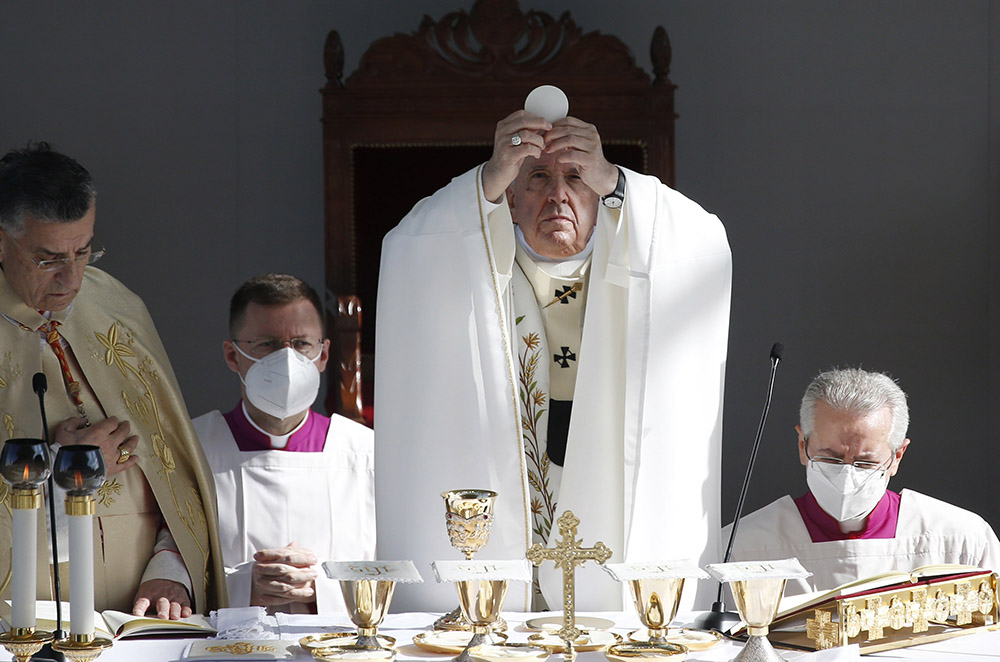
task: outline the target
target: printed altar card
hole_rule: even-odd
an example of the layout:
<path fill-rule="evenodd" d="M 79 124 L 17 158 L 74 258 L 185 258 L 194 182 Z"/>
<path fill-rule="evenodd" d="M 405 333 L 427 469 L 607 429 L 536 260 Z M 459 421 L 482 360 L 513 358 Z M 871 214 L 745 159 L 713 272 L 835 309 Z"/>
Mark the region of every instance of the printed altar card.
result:
<path fill-rule="evenodd" d="M 298 644 L 294 641 L 272 639 L 270 640 L 208 640 L 193 642 L 186 652 L 182 659 L 187 660 L 197 660 L 202 662 L 215 661 L 241 660 L 254 661 L 286 660 L 294 658 Z"/>
<path fill-rule="evenodd" d="M 327 561 L 322 564 L 327 575 L 330 579 L 355 581 L 362 580 L 389 580 L 404 583 L 421 583 L 423 580 L 412 561 L 405 560 L 401 561 L 365 561 L 339 562 Z"/>
<path fill-rule="evenodd" d="M 483 561 L 479 560 L 445 560 L 433 561 L 432 565 L 438 582 L 451 582 L 467 580 L 481 580 L 494 581 L 498 580 L 521 581 L 531 581 L 531 566 L 527 559 L 513 560 Z"/>
<path fill-rule="evenodd" d="M 607 563 L 601 567 L 617 581 L 628 581 L 646 579 L 666 579 L 687 578 L 706 579 L 710 576 L 693 561 L 688 559 L 659 562 L 637 563 Z"/>
<path fill-rule="evenodd" d="M 710 564 L 706 568 L 713 578 L 721 582 L 727 582 L 744 581 L 756 579 L 787 579 L 808 577 L 813 574 L 804 568 L 796 557 L 782 560 L 743 562 L 737 562 Z"/>

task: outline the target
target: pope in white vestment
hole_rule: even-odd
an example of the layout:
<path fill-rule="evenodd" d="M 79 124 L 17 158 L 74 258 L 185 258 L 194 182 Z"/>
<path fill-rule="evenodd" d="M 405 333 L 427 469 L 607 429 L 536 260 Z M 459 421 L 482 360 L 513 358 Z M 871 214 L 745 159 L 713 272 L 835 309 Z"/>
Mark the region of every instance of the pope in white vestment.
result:
<path fill-rule="evenodd" d="M 570 117 L 552 122 L 519 110 L 497 124 L 493 158 L 420 202 L 384 240 L 379 284 L 375 395 L 378 557 L 415 559 L 422 568 L 433 559 L 458 558 L 446 535 L 441 491 L 460 488 L 488 488 L 499 492 L 490 542 L 476 558 L 522 558 L 532 541 L 553 545 L 560 536 L 554 520 L 569 508 L 581 518 L 578 535 L 586 546 L 603 540 L 614 552 L 613 560 L 647 561 L 688 558 L 704 563 L 717 560 L 723 384 L 727 345 L 732 258 L 720 220 L 658 180 L 607 163 L 595 127 Z M 578 609 L 622 609 L 621 587 L 592 563 L 576 570 Z M 398 587 L 393 603 L 403 609 L 448 609 L 455 606 L 454 588 L 430 584 Z M 551 608 L 562 605 L 561 576 L 548 564 L 539 571 L 540 587 L 510 587 L 507 606 L 527 610 L 540 592 Z"/>
<path fill-rule="evenodd" d="M 223 343 L 227 365 L 241 376 L 243 399 L 230 413 L 213 411 L 194 419 L 194 426 L 214 474 L 220 517 L 219 531 L 231 606 L 264 605 L 277 610 L 293 612 L 345 612 L 339 583 L 326 578 L 318 564 L 326 560 L 372 560 L 375 551 L 374 454 L 372 430 L 336 414 L 328 418 L 309 409 L 317 394 L 319 375 L 328 360 L 329 341 L 323 338 L 320 300 L 313 289 L 295 277 L 283 274 L 263 274 L 248 281 L 235 293 L 231 307 L 231 339 Z"/>
<path fill-rule="evenodd" d="M 911 440 L 905 438 L 908 416 L 905 394 L 888 376 L 856 369 L 829 371 L 818 376 L 807 389 L 800 414 L 799 437 L 800 460 L 807 468 L 808 493 L 794 500 L 787 495 L 740 519 L 732 561 L 757 561 L 797 557 L 813 576 L 787 582 L 785 595 L 824 590 L 890 571 L 909 571 L 922 566 L 938 564 L 962 564 L 1000 571 L 1000 542 L 988 522 L 974 513 L 906 488 L 898 494 L 886 488 Z"/>

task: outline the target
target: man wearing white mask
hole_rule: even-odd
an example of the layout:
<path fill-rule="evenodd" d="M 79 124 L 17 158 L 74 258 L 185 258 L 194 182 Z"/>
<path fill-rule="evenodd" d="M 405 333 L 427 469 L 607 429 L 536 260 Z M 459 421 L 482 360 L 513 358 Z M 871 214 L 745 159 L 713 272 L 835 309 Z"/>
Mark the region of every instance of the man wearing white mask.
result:
<path fill-rule="evenodd" d="M 909 419 L 906 395 L 888 375 L 856 369 L 826 371 L 815 378 L 805 391 L 800 410 L 800 425 L 796 426 L 800 461 L 806 467 L 807 493 L 796 499 L 786 496 L 741 519 L 731 560 L 750 561 L 797 557 L 813 574 L 808 578 L 787 582 L 786 595 L 830 589 L 855 580 L 890 571 L 908 571 L 924 565 L 950 563 L 1000 570 L 1000 542 L 989 524 L 974 513 L 908 489 L 897 493 L 886 489 L 891 476 L 895 475 L 910 441 L 906 436 Z"/>
<path fill-rule="evenodd" d="M 373 431 L 338 415 L 328 418 L 311 410 L 329 357 L 329 340 L 325 339 L 321 302 L 316 292 L 302 280 L 286 274 L 263 274 L 244 283 L 233 296 L 230 307 L 230 339 L 223 342 L 225 362 L 240 378 L 243 399 L 226 415 L 214 410 L 193 421 L 215 477 L 220 516 L 220 534 L 231 606 L 257 605 L 288 612 L 335 611 L 343 606 L 338 585 L 323 578 L 317 564 L 325 560 L 358 560 L 374 558 L 375 538 Z"/>

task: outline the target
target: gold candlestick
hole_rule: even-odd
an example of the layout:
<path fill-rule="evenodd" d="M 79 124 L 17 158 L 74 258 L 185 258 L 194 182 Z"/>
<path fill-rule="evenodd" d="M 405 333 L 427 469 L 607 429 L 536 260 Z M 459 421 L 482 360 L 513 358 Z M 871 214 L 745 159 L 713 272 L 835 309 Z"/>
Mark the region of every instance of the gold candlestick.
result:
<path fill-rule="evenodd" d="M 40 650 L 47 643 L 53 640 L 53 634 L 46 631 L 38 631 L 33 627 L 26 628 L 12 628 L 10 632 L 0 634 L 0 644 L 13 655 L 16 662 L 29 662 L 32 656 Z"/>

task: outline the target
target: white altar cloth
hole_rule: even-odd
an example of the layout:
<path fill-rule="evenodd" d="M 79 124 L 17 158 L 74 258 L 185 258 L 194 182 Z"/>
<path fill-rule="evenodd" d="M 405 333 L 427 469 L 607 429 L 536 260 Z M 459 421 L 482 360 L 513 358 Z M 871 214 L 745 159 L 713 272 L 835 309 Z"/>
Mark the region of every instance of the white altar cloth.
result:
<path fill-rule="evenodd" d="M 863 659 L 882 660 L 902 660 L 924 662 L 979 662 L 1000 661 L 1000 630 L 963 636 L 940 642 L 868 655 Z M 119 640 L 98 658 L 96 662 L 183 662 L 184 651 L 193 640 L 180 638 Z M 388 614 L 378 632 L 397 638 L 397 661 L 449 662 L 453 656 L 429 653 L 412 644 L 412 636 L 427 629 L 441 613 L 412 613 Z M 324 631 L 316 626 L 317 621 L 328 622 L 332 630 L 353 627 L 347 618 L 288 615 L 283 619 L 286 623 L 279 625 L 279 637 L 296 641 L 304 636 Z M 729 662 L 739 651 L 741 643 L 725 641 L 711 650 L 690 652 L 686 659 L 697 662 Z M 847 651 L 826 651 L 813 653 L 778 650 L 788 662 L 826 662 L 861 658 L 846 656 Z M 521 625 L 523 621 L 540 615 L 515 612 L 503 613 L 508 625 L 509 642 L 526 642 L 530 633 Z M 612 619 L 617 624 L 613 630 L 624 637 L 641 626 L 633 612 L 621 613 L 599 613 L 587 614 Z M 606 662 L 607 658 L 600 652 L 578 653 L 578 662 Z M 304 662 L 315 659 L 307 651 L 299 650 L 294 660 Z M 691 621 L 691 616 L 681 614 L 673 624 L 682 625 Z M 0 662 L 12 661 L 12 656 L 0 648 Z M 563 662 L 561 654 L 550 657 L 551 662 Z"/>

